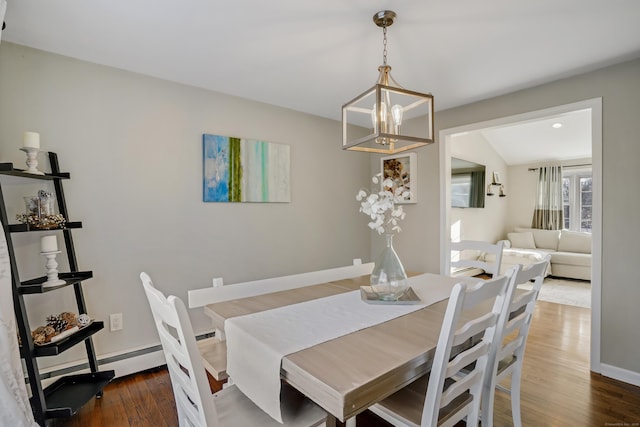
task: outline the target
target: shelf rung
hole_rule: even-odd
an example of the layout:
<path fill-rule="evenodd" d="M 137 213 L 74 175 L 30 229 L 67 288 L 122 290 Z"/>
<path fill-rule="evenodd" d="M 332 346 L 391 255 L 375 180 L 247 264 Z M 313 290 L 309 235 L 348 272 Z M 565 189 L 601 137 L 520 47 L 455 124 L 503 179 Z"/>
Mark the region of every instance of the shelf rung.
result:
<path fill-rule="evenodd" d="M 34 179 L 44 180 L 65 179 L 70 179 L 70 173 L 66 172 L 50 173 L 45 173 L 44 175 L 40 175 L 29 173 L 22 169 L 15 169 L 12 163 L 0 163 L 0 174 L 27 178 Z"/>
<path fill-rule="evenodd" d="M 82 228 L 82 221 L 75 221 L 73 222 L 68 222 L 65 224 L 65 228 L 45 229 L 38 229 L 30 227 L 26 224 L 9 224 L 9 232 L 25 232 L 44 231 L 51 232 L 60 230 L 71 229 L 77 229 Z"/>
<path fill-rule="evenodd" d="M 55 356 L 78 344 L 104 328 L 104 321 L 93 321 L 91 324 L 69 336 L 57 342 L 41 346 L 34 346 L 34 352 L 36 357 L 49 356 Z"/>
<path fill-rule="evenodd" d="M 82 271 L 80 272 L 64 272 L 58 274 L 58 278 L 64 280 L 64 284 L 58 286 L 46 288 L 42 286 L 47 280 L 47 276 L 43 276 L 23 282 L 22 282 L 18 288 L 21 294 L 34 294 L 48 292 L 78 283 L 93 277 L 93 271 Z"/>
<path fill-rule="evenodd" d="M 67 418 L 72 416 L 86 403 L 94 396 L 101 393 L 105 386 L 116 376 L 113 370 L 84 374 L 74 375 L 62 377 L 43 390 L 46 401 L 46 418 Z"/>

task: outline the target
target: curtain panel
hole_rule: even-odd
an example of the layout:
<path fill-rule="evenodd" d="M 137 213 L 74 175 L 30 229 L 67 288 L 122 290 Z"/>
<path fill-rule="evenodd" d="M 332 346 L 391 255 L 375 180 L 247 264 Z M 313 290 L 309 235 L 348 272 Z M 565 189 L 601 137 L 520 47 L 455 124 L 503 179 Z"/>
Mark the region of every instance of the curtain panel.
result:
<path fill-rule="evenodd" d="M 546 167 L 540 167 L 538 171 L 538 178 L 536 199 L 531 228 L 554 230 L 561 230 L 564 224 L 563 211 L 562 182 L 562 166 L 548 166 Z"/>
<path fill-rule="evenodd" d="M 470 185 L 469 206 L 472 207 L 484 207 L 484 195 L 485 175 L 485 171 L 475 171 L 471 173 Z"/>
<path fill-rule="evenodd" d="M 19 350 L 14 312 L 11 268 L 5 234 L 0 232 L 0 425 L 16 427 L 38 427 L 34 420 L 28 398 Z M 0 0 L 0 41 L 7 4 L 7 0 Z"/>
<path fill-rule="evenodd" d="M 11 269 L 6 239 L 4 233 L 0 233 L 0 363 L 0 425 L 16 427 L 36 427 L 29 402 L 19 351 L 12 294 L 12 288 Z"/>

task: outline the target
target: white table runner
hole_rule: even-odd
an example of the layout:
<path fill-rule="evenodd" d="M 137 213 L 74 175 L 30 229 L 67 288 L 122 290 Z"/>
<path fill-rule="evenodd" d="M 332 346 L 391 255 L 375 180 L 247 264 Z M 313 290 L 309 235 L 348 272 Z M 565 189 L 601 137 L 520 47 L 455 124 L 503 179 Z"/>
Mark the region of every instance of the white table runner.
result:
<path fill-rule="evenodd" d="M 362 301 L 358 290 L 247 315 L 226 319 L 225 330 L 227 342 L 227 372 L 238 388 L 262 409 L 275 419 L 282 423 L 280 404 L 280 372 L 282 358 L 287 355 L 339 337 L 407 314 L 448 298 L 454 284 L 462 280 L 431 274 L 425 274 L 409 278 L 409 283 L 421 300 L 422 304 L 412 305 L 371 305 Z"/>

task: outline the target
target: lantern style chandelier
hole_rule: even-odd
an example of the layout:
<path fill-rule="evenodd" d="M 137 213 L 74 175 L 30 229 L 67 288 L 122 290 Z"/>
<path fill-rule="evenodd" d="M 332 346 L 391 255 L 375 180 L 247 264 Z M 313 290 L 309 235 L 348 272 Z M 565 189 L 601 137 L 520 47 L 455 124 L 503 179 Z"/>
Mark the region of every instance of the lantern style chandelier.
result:
<path fill-rule="evenodd" d="M 396 14 L 392 11 L 387 10 L 376 13 L 373 17 L 374 24 L 383 29 L 383 64 L 378 67 L 379 77 L 376 85 L 342 106 L 343 149 L 347 150 L 391 154 L 409 150 L 433 143 L 434 103 L 433 95 L 416 92 L 402 88 L 390 75 L 391 67 L 387 65 L 387 28 L 393 24 Z"/>

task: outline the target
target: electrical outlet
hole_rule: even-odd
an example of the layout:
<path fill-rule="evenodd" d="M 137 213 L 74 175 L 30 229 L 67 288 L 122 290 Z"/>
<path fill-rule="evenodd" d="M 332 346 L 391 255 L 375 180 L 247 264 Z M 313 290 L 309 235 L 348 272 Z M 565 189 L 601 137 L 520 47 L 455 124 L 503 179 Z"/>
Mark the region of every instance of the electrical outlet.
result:
<path fill-rule="evenodd" d="M 111 332 L 118 331 L 123 329 L 123 314 L 121 313 L 110 314 L 110 330 Z"/>

